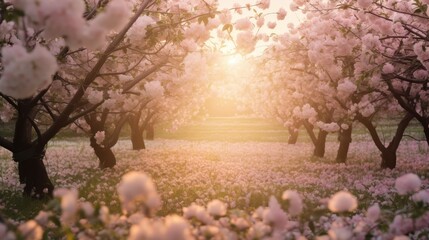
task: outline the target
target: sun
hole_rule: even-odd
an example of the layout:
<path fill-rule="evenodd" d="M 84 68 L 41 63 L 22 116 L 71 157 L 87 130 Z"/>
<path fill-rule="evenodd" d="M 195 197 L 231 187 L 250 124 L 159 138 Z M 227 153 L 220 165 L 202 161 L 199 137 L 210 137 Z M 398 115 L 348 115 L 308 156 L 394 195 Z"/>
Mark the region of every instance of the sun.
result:
<path fill-rule="evenodd" d="M 237 54 L 237 55 L 230 56 L 227 61 L 228 65 L 232 65 L 231 66 L 239 64 L 241 61 L 242 63 L 243 58 L 242 60 L 242 56 L 241 56 Z"/>

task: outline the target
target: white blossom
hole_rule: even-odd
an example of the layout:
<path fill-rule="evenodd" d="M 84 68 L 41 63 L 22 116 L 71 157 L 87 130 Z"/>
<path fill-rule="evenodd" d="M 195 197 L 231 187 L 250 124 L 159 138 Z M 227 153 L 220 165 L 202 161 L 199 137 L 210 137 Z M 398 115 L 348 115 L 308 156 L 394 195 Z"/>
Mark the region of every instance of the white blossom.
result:
<path fill-rule="evenodd" d="M 271 196 L 269 202 L 268 209 L 267 207 L 264 211 L 263 216 L 264 223 L 272 225 L 275 229 L 279 230 L 283 230 L 286 226 L 288 219 L 286 214 L 283 210 L 275 197 Z"/>
<path fill-rule="evenodd" d="M 257 3 L 258 5 L 261 9 L 268 9 L 270 6 L 270 0 L 261 0 Z"/>
<path fill-rule="evenodd" d="M 103 146 L 103 142 L 105 139 L 105 131 L 97 131 L 94 136 L 94 140 L 95 139 L 97 144 L 101 146 Z"/>
<path fill-rule="evenodd" d="M 420 191 L 414 194 L 413 193 L 412 199 L 413 201 L 418 202 L 423 202 L 429 204 L 429 190 L 420 190 Z"/>
<path fill-rule="evenodd" d="M 122 206 L 124 212 L 128 212 L 134 210 L 136 207 L 136 203 L 141 202 L 146 203 L 149 199 L 158 197 L 155 186 L 151 178 L 149 178 L 146 174 L 139 172 L 129 172 L 123 176 L 121 182 L 118 184 L 117 189 Z"/>
<path fill-rule="evenodd" d="M 387 63 L 383 65 L 382 72 L 385 74 L 389 74 L 394 72 L 395 71 L 395 67 L 391 64 L 389 63 Z"/>
<path fill-rule="evenodd" d="M 179 216 L 175 215 L 171 215 L 166 217 L 165 221 L 166 229 L 166 234 L 165 239 L 168 240 L 182 240 L 193 239 L 190 231 L 188 222 L 183 218 Z"/>
<path fill-rule="evenodd" d="M 366 215 L 366 216 L 370 221 L 375 222 L 379 219 L 380 215 L 380 208 L 378 204 L 375 204 L 369 208 L 368 209 Z"/>
<path fill-rule="evenodd" d="M 344 191 L 340 191 L 333 195 L 330 199 L 328 203 L 328 208 L 333 212 L 350 212 L 354 211 L 357 207 L 358 205 L 357 198 L 348 192 Z"/>
<path fill-rule="evenodd" d="M 152 81 L 145 83 L 144 86 L 146 92 L 151 99 L 153 99 L 161 97 L 164 95 L 164 89 L 160 81 Z"/>
<path fill-rule="evenodd" d="M 359 6 L 360 7 L 365 9 L 371 6 L 372 2 L 372 0 L 358 0 L 357 2 Z"/>
<path fill-rule="evenodd" d="M 223 216 L 226 214 L 227 208 L 225 204 L 219 200 L 212 200 L 212 201 L 208 203 L 207 208 L 208 213 L 213 216 L 217 217 L 219 216 Z"/>
<path fill-rule="evenodd" d="M 245 17 L 245 18 L 238 19 L 235 24 L 236 25 L 234 25 L 237 30 L 243 30 L 243 31 L 247 30 L 251 30 L 253 28 L 253 24 L 252 23 L 249 19 L 250 18 Z"/>
<path fill-rule="evenodd" d="M 24 239 L 29 240 L 41 240 L 43 236 L 43 229 L 38 225 L 36 221 L 32 220 L 30 220 L 22 224 L 18 227 L 18 229 L 24 238 Z"/>
<path fill-rule="evenodd" d="M 347 240 L 352 239 L 353 234 L 351 230 L 345 227 L 338 227 L 334 228 L 331 228 L 328 232 L 328 236 L 329 234 L 330 239 L 335 240 Z"/>
<path fill-rule="evenodd" d="M 284 8 L 280 8 L 278 12 L 277 13 L 277 19 L 280 20 L 284 20 L 287 14 L 286 10 Z"/>
<path fill-rule="evenodd" d="M 44 47 L 37 44 L 33 51 L 27 52 L 24 47 L 18 44 L 8 47 L 2 48 L 2 61 L 4 68 L 4 70 L 0 79 L 0 92 L 17 99 L 23 99 L 31 97 L 37 93 L 37 91 L 47 88 L 52 81 L 52 77 L 58 68 L 55 57 Z"/>
<path fill-rule="evenodd" d="M 395 184 L 395 188 L 400 195 L 404 195 L 415 192 L 419 190 L 421 186 L 421 180 L 416 174 L 410 173 L 402 176 L 396 179 Z"/>
<path fill-rule="evenodd" d="M 284 192 L 283 191 L 282 198 L 284 200 L 288 200 L 289 205 L 288 210 L 288 211 L 291 216 L 295 216 L 301 214 L 301 213 L 303 209 L 303 203 L 301 198 L 298 192 L 292 190 L 288 190 Z"/>

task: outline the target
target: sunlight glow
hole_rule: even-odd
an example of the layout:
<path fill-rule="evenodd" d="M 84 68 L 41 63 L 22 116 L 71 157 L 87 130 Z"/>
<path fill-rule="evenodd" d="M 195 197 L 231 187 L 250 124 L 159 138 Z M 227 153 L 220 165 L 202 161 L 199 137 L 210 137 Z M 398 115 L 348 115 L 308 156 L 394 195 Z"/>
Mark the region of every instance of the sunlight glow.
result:
<path fill-rule="evenodd" d="M 243 114 L 244 110 L 248 110 L 243 106 L 248 106 L 248 100 L 247 88 L 249 79 L 251 79 L 253 74 L 251 61 L 249 61 L 249 57 L 245 57 L 239 54 L 234 53 L 230 54 L 225 54 L 220 56 L 216 65 L 214 65 L 210 72 L 211 73 L 212 83 L 210 89 L 210 100 L 207 104 L 206 108 L 211 115 L 220 116 L 233 116 Z"/>
<path fill-rule="evenodd" d="M 242 56 L 240 55 L 232 55 L 234 56 L 230 56 L 228 60 L 228 65 L 235 65 L 239 64 L 242 60 Z"/>

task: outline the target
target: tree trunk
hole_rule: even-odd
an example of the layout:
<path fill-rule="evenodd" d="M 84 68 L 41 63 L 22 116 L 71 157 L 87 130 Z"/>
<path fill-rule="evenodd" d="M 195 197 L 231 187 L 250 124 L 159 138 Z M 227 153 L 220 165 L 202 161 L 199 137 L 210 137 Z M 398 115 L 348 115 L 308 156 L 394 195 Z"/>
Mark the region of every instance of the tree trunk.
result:
<path fill-rule="evenodd" d="M 313 151 L 313 156 L 323 158 L 325 153 L 326 138 L 327 138 L 328 133 L 327 132 L 320 129 L 319 130 L 316 143 L 315 144 L 314 153 Z"/>
<path fill-rule="evenodd" d="M 128 121 L 130 127 L 131 135 L 131 139 L 133 150 L 137 150 L 146 149 L 142 131 L 141 130 L 139 126 L 139 118 L 132 116 L 131 116 Z"/>
<path fill-rule="evenodd" d="M 91 137 L 90 141 L 91 143 L 91 147 L 93 148 L 96 155 L 99 160 L 99 167 L 100 169 L 113 168 L 116 164 L 116 158 L 111 148 L 107 147 L 103 147 L 96 143 L 95 137 Z"/>
<path fill-rule="evenodd" d="M 424 130 L 425 138 L 428 145 L 429 147 L 429 122 L 427 125 L 423 126 Z"/>
<path fill-rule="evenodd" d="M 154 140 L 154 135 L 155 133 L 153 124 L 148 124 L 145 130 L 146 130 L 146 139 L 150 140 Z"/>
<path fill-rule="evenodd" d="M 289 133 L 288 144 L 296 144 L 299 134 L 299 133 L 298 129 L 294 128 L 291 128 L 291 126 L 288 130 Z"/>
<path fill-rule="evenodd" d="M 348 152 L 350 144 L 352 141 L 352 126 L 350 125 L 348 129 L 340 131 L 339 136 L 338 138 L 340 143 L 337 154 L 336 158 L 336 162 L 339 163 L 345 163 L 347 159 Z"/>
<path fill-rule="evenodd" d="M 396 153 L 402 138 L 406 129 L 410 122 L 413 118 L 413 114 L 407 113 L 401 120 L 398 125 L 394 136 L 392 140 L 387 147 L 382 143 L 378 134 L 375 127 L 369 118 L 366 118 L 360 115 L 357 115 L 357 120 L 363 124 L 368 130 L 375 144 L 381 153 L 381 159 L 382 157 L 381 166 L 382 169 L 388 168 L 392 169 L 396 167 Z"/>
<path fill-rule="evenodd" d="M 328 134 L 327 132 L 320 129 L 319 130 L 317 137 L 316 136 L 313 130 L 314 128 L 310 123 L 306 122 L 303 123 L 303 124 L 314 146 L 313 156 L 321 158 L 323 158 L 325 153 L 326 138 Z"/>
<path fill-rule="evenodd" d="M 85 119 L 90 128 L 91 135 L 90 140 L 90 145 L 93 149 L 99 161 L 99 168 L 102 169 L 109 168 L 113 168 L 116 164 L 116 159 L 114 154 L 110 148 L 114 146 L 108 143 L 108 139 L 109 137 L 107 131 L 105 130 L 105 126 L 106 120 L 108 116 L 108 112 L 109 111 L 105 110 L 98 121 L 96 114 L 86 115 Z M 97 142 L 95 138 L 96 133 L 100 131 L 104 131 L 105 135 L 105 138 L 100 146 Z"/>
<path fill-rule="evenodd" d="M 383 169 L 387 169 L 385 168 L 394 169 L 396 166 L 396 158 L 397 160 L 396 153 L 396 149 L 394 149 L 386 148 L 383 152 L 382 150 L 381 157 L 382 158 L 381 167 Z"/>
<path fill-rule="evenodd" d="M 135 131 L 131 130 L 131 138 L 133 150 L 139 150 L 146 149 L 144 140 L 143 135 L 139 131 Z"/>
<path fill-rule="evenodd" d="M 13 154 L 13 160 L 18 163 L 18 171 L 20 183 L 25 185 L 23 195 L 37 198 L 52 197 L 53 193 L 54 187 L 48 176 L 43 160 L 45 155 L 45 145 L 41 146 L 41 145 L 32 144 L 32 123 L 36 111 L 30 107 L 30 100 L 22 100 L 18 102 L 18 115 L 15 124 L 15 129 L 13 141 L 13 145 L 14 149 Z"/>
<path fill-rule="evenodd" d="M 23 195 L 29 196 L 41 199 L 45 197 L 52 197 L 53 193 L 54 187 L 48 176 L 43 160 L 45 155 L 45 151 L 44 148 L 39 148 L 33 147 L 22 151 L 13 153 L 13 159 L 18 162 L 18 168 L 20 183 L 25 184 Z"/>

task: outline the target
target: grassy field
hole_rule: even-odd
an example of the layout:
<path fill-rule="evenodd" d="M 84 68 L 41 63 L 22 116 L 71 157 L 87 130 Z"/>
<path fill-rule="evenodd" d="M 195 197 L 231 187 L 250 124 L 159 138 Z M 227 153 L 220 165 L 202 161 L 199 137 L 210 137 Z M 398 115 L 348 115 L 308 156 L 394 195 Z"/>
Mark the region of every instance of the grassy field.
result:
<path fill-rule="evenodd" d="M 253 141 L 270 142 L 287 142 L 288 136 L 289 135 L 287 129 L 277 122 L 273 120 L 242 116 L 243 117 L 210 117 L 204 120 L 198 119 L 180 127 L 177 131 L 169 131 L 169 125 L 161 124 L 155 126 L 155 137 L 161 139 L 170 139 L 200 141 L 216 141 L 239 142 Z M 387 142 L 391 138 L 399 119 L 384 119 L 377 122 L 377 129 L 380 133 L 381 137 Z M 416 139 L 424 140 L 424 135 L 421 127 L 417 121 L 413 120 L 407 128 L 405 139 L 411 136 Z M 353 128 L 353 136 L 355 141 L 364 141 L 368 140 L 368 131 L 360 124 L 355 122 Z M 57 135 L 56 139 L 63 140 L 72 139 L 76 137 L 81 138 L 87 137 L 82 134 L 78 134 L 67 129 L 65 129 Z M 12 137 L 13 124 L 4 124 L 0 126 L 0 135 Z M 304 142 L 309 142 L 310 140 L 304 128 L 300 127 L 299 141 Z M 125 125 L 120 136 L 126 140 L 130 134 L 129 125 Z M 337 134 L 330 134 L 327 139 L 334 142 L 337 138 Z"/>
<path fill-rule="evenodd" d="M 231 117 L 214 117 L 204 120 L 197 120 L 180 128 L 177 131 L 171 132 L 165 129 L 169 126 L 156 126 L 156 137 L 168 139 L 178 139 L 202 141 L 228 141 L 232 142 L 247 141 L 275 141 L 280 142 L 287 141 L 288 130 L 276 122 L 257 118 Z"/>
<path fill-rule="evenodd" d="M 265 119 L 246 117 L 212 117 L 205 120 L 197 120 L 189 124 L 182 127 L 178 130 L 174 132 L 167 131 L 166 126 L 160 125 L 156 126 L 156 137 L 166 139 L 177 139 L 203 141 L 223 141 L 236 142 L 251 141 L 274 142 L 287 142 L 289 135 L 287 129 L 275 121 Z M 398 119 L 385 119 L 378 122 L 377 128 L 385 142 L 388 142 L 395 130 L 395 124 L 401 120 Z M 411 136 L 417 139 L 424 140 L 424 135 L 421 127 L 418 122 L 412 121 L 406 131 L 406 137 Z M 368 141 L 368 132 L 362 125 L 356 122 L 354 126 L 353 137 L 355 141 Z M 304 142 L 309 142 L 310 140 L 304 128 L 300 127 L 299 141 Z M 327 138 L 331 141 L 335 141 L 338 134 L 330 134 Z"/>

